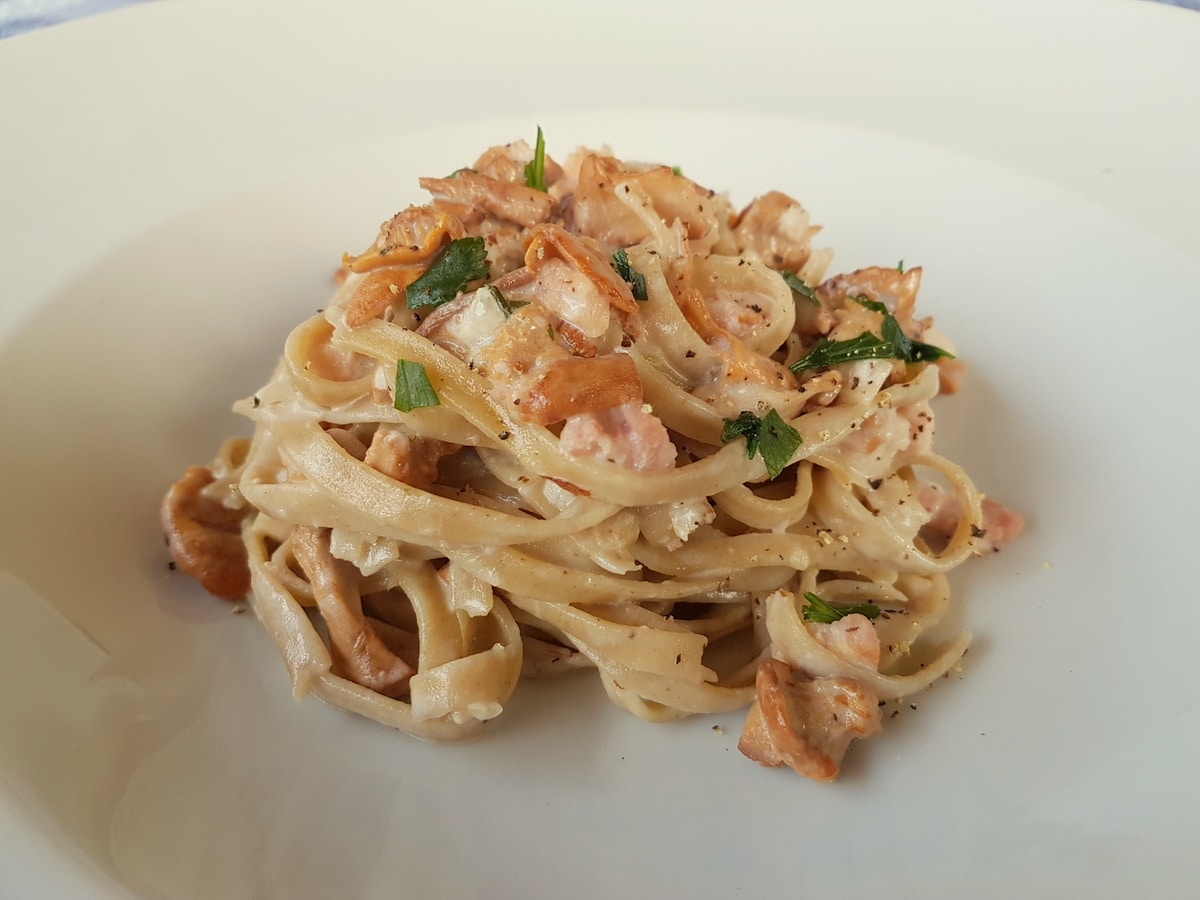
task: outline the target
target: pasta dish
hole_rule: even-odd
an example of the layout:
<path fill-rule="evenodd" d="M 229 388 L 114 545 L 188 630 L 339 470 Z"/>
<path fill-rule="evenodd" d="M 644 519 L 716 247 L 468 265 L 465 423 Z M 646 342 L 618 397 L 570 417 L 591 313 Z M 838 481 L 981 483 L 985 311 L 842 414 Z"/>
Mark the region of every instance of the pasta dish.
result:
<path fill-rule="evenodd" d="M 970 635 L 934 636 L 953 601 L 946 575 L 969 558 L 992 553 L 1021 530 L 1021 518 L 979 493 L 962 469 L 934 451 L 932 398 L 955 389 L 964 370 L 948 340 L 915 310 L 922 270 L 897 265 L 826 276 L 832 254 L 811 244 L 818 231 L 802 205 L 781 192 L 768 192 L 740 210 L 675 167 L 628 162 L 583 148 L 557 162 L 546 154 L 540 130 L 534 147 L 522 140 L 489 149 L 469 167 L 419 181 L 432 200 L 393 215 L 363 253 L 346 256 L 329 306 L 294 327 L 268 382 L 234 408 L 254 422 L 253 439 L 229 438 L 209 465 L 191 467 L 163 498 L 162 517 L 175 565 L 220 597 L 248 600 L 280 649 L 295 689 L 424 739 L 451 741 L 474 737 L 504 709 L 520 679 L 592 670 L 616 705 L 650 722 L 749 707 L 739 747 L 748 758 L 822 780 L 835 778 L 850 742 L 880 732 L 885 705 L 925 689 L 959 664 Z"/>

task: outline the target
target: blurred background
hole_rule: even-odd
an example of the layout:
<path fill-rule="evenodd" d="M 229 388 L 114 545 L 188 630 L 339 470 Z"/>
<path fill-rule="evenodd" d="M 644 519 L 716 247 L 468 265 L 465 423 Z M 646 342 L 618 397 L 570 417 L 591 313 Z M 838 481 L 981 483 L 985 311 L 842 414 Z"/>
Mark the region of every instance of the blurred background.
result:
<path fill-rule="evenodd" d="M 0 0 L 0 39 L 81 17 L 154 0 Z M 1157 2 L 1200 11 L 1200 0 L 1128 0 L 1128 2 Z"/>

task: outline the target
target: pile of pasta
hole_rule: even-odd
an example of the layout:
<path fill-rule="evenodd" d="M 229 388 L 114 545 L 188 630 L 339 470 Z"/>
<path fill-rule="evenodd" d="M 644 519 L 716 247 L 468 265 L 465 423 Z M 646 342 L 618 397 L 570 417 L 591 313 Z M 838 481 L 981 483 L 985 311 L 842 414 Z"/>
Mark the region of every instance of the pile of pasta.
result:
<path fill-rule="evenodd" d="M 881 705 L 923 690 L 955 667 L 969 644 L 967 632 L 931 645 L 926 638 L 951 607 L 947 573 L 969 558 L 995 549 L 1020 529 L 1019 518 L 982 497 L 960 467 L 933 452 L 932 398 L 962 375 L 946 339 L 914 311 L 922 272 L 893 265 L 826 278 L 830 254 L 811 245 L 817 229 L 800 203 L 775 191 L 740 209 L 672 167 L 629 162 L 581 148 L 559 163 L 545 153 L 540 133 L 536 147 L 520 141 L 489 149 L 470 167 L 419 181 L 432 199 L 392 216 L 364 252 L 344 257 L 340 285 L 328 307 L 296 326 L 268 383 L 234 408 L 254 421 L 253 439 L 229 439 L 209 466 L 193 466 L 163 499 L 163 520 L 176 563 L 219 596 L 248 599 L 282 653 L 295 689 L 424 739 L 452 741 L 473 737 L 505 708 L 521 678 L 593 671 L 614 703 L 650 722 L 749 707 L 739 747 L 750 758 L 825 781 L 835 777 L 849 742 L 881 730 Z"/>

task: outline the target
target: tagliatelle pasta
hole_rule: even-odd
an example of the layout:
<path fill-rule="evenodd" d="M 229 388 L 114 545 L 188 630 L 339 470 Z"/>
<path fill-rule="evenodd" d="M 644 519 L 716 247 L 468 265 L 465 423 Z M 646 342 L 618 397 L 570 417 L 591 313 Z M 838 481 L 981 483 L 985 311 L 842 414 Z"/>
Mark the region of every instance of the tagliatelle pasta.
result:
<path fill-rule="evenodd" d="M 970 639 L 965 633 L 931 645 L 928 636 L 953 603 L 946 574 L 969 558 L 997 548 L 1021 530 L 1020 518 L 981 496 L 961 468 L 934 452 L 931 400 L 962 373 L 944 338 L 914 312 L 921 269 L 872 268 L 826 278 L 830 253 L 811 247 L 817 230 L 799 202 L 772 191 L 741 209 L 672 168 L 624 162 L 604 152 L 577 151 L 560 163 L 535 149 L 520 141 L 491 149 L 451 176 L 420 179 L 433 199 L 388 219 L 367 251 L 344 259 L 343 280 L 327 309 L 297 325 L 269 382 L 235 408 L 255 422 L 253 439 L 230 439 L 209 467 L 193 467 L 163 500 L 163 520 L 176 562 L 216 594 L 249 600 L 280 648 L 296 689 L 419 737 L 447 742 L 472 737 L 503 710 L 521 678 L 594 670 L 614 703 L 649 721 L 750 707 L 739 747 L 750 758 L 824 780 L 835 777 L 849 742 L 881 730 L 881 705 L 923 690 L 957 664 Z"/>

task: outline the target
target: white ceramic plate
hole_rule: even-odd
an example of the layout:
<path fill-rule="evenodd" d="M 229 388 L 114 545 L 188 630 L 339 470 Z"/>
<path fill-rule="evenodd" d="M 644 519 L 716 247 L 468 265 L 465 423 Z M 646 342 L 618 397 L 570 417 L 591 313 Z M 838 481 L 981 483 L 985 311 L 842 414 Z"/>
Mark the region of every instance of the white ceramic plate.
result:
<path fill-rule="evenodd" d="M 1189 664 L 1200 626 L 1190 571 L 1196 528 L 1192 511 L 1200 229 L 1192 210 L 1200 185 L 1193 160 L 1200 141 L 1200 15 L 1136 2 L 967 4 L 740 4 L 737 18 L 693 3 L 538 9 L 532 4 L 402 11 L 379 3 L 273 5 L 175 0 L 100 17 L 0 43 L 0 298 L 2 685 L 0 689 L 0 894 L 6 897 L 508 897 L 947 896 L 1182 895 L 1200 884 L 1190 857 L 1200 830 L 1200 694 Z M 775 186 L 805 201 L 843 269 L 904 261 L 926 267 L 922 301 L 972 365 L 966 390 L 941 402 L 939 440 L 989 491 L 1027 514 L 1029 531 L 1014 547 L 955 575 L 976 640 L 961 677 L 941 684 L 850 755 L 841 780 L 830 787 L 752 765 L 736 752 L 739 715 L 648 726 L 613 708 L 593 680 L 524 687 L 482 742 L 452 749 L 425 745 L 309 700 L 294 703 L 273 645 L 257 625 L 168 571 L 155 511 L 165 485 L 240 424 L 227 407 L 264 379 L 290 326 L 325 301 L 341 251 L 365 245 L 382 219 L 418 196 L 414 179 L 468 163 L 487 144 L 530 135 L 540 122 L 552 153 L 607 141 L 621 155 L 669 161 L 740 202 Z"/>

